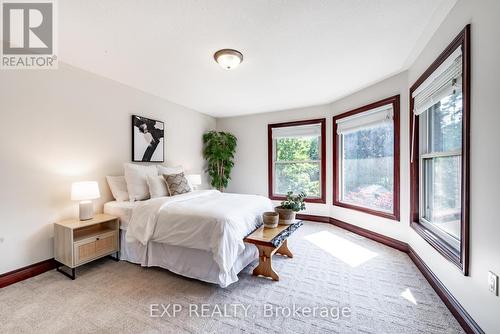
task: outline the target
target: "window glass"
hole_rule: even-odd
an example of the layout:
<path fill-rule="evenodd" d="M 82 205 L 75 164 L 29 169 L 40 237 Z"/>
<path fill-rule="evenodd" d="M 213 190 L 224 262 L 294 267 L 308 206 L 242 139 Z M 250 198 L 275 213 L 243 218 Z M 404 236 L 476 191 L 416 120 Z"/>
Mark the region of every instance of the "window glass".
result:
<path fill-rule="evenodd" d="M 297 126 L 296 131 L 292 125 L 284 131 L 278 132 L 279 137 L 273 139 L 273 195 L 284 196 L 290 191 L 297 193 L 303 191 L 306 193 L 308 198 L 321 198 L 322 193 L 321 184 L 321 135 L 302 135 L 305 127 Z M 314 131 L 316 133 L 321 133 L 319 124 Z"/>
<path fill-rule="evenodd" d="M 451 156 L 449 157 L 441 157 L 426 159 L 424 161 L 424 182 L 427 186 L 424 198 L 424 208 L 423 218 L 430 223 L 443 232 L 456 239 L 460 239 L 461 200 L 461 156 Z"/>
<path fill-rule="evenodd" d="M 431 108 L 429 114 L 429 140 L 430 146 L 427 153 L 436 152 L 456 151 L 461 149 L 462 135 L 462 93 L 456 93 L 458 94 L 451 95 L 443 99 Z"/>
<path fill-rule="evenodd" d="M 392 212 L 394 205 L 393 201 L 394 177 L 394 131 L 392 122 L 383 122 L 376 125 L 341 135 L 341 186 L 341 201 L 348 203 L 357 205 L 382 211 Z"/>
<path fill-rule="evenodd" d="M 300 137 L 296 138 L 280 138 L 276 139 L 276 161 L 296 161 L 319 160 L 319 153 L 320 149 L 319 144 L 319 137 Z"/>
<path fill-rule="evenodd" d="M 462 130 L 462 92 L 458 90 L 441 99 L 419 117 L 419 134 L 421 146 L 420 154 L 421 162 L 420 217 L 422 222 L 447 244 L 459 251 L 461 234 L 461 182 L 462 172 L 461 168 Z"/>
<path fill-rule="evenodd" d="M 320 197 L 320 163 L 318 162 L 314 163 L 305 162 L 301 163 L 292 163 L 276 164 L 276 168 L 275 172 L 276 176 L 276 185 L 275 190 L 277 194 L 285 194 L 289 191 L 296 193 L 303 191 L 310 197 Z"/>

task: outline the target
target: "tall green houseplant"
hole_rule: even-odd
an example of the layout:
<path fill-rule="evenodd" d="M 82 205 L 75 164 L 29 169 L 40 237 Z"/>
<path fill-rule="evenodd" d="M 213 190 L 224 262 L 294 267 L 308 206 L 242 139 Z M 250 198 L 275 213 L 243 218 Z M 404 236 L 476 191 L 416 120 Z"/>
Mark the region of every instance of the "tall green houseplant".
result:
<path fill-rule="evenodd" d="M 209 131 L 203 135 L 203 141 L 204 145 L 203 154 L 208 164 L 207 172 L 211 178 L 211 185 L 223 192 L 228 185 L 230 178 L 231 171 L 234 165 L 234 156 L 238 139 L 232 134 L 227 132 Z"/>

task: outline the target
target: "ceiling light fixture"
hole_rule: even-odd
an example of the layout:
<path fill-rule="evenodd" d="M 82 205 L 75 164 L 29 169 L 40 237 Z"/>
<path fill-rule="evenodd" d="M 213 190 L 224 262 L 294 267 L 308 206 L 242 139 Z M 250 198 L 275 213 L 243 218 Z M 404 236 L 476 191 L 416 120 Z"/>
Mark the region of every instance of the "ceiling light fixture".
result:
<path fill-rule="evenodd" d="M 230 70 L 235 68 L 243 61 L 243 57 L 242 53 L 236 50 L 232 49 L 222 49 L 216 52 L 215 51 L 214 57 L 215 61 L 223 68 L 227 70 Z"/>

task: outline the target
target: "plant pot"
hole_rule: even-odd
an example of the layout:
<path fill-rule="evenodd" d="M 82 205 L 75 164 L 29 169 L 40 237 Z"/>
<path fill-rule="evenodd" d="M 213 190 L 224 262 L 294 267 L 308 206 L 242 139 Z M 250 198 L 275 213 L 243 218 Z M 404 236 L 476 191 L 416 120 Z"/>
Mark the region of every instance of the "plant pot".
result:
<path fill-rule="evenodd" d="M 279 224 L 282 225 L 290 225 L 294 223 L 295 221 L 296 216 L 296 212 L 291 209 L 285 209 L 280 207 L 276 207 L 275 209 L 277 213 L 278 211 L 279 217 Z"/>
<path fill-rule="evenodd" d="M 274 228 L 278 226 L 279 218 L 279 214 L 276 212 L 264 212 L 263 214 L 263 218 L 264 228 Z"/>

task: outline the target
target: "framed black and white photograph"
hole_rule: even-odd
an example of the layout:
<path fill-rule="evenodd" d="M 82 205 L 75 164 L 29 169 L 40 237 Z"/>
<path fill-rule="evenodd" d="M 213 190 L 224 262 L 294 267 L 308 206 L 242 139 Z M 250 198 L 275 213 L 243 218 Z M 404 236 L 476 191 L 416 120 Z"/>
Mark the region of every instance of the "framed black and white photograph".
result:
<path fill-rule="evenodd" d="M 132 115 L 132 161 L 137 162 L 164 162 L 164 122 L 159 121 L 135 115 Z"/>

